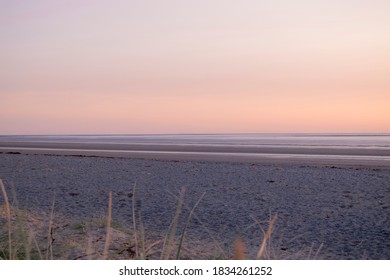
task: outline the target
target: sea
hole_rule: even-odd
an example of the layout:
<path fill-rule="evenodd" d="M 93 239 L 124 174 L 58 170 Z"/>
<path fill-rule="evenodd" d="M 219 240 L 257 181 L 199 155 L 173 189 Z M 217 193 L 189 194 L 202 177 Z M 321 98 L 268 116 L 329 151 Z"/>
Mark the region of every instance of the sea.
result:
<path fill-rule="evenodd" d="M 19 150 L 28 149 L 28 144 L 40 144 L 34 149 L 45 150 L 65 150 L 82 151 L 84 148 L 69 148 L 69 144 L 81 144 L 85 148 L 89 144 L 100 148 L 93 151 L 109 151 L 126 153 L 136 153 L 195 154 L 256 157 L 266 156 L 271 157 L 323 157 L 330 158 L 375 160 L 390 161 L 390 133 L 315 133 L 250 133 L 246 134 L 159 134 L 75 135 L 0 135 L 0 151 L 11 147 L 16 143 Z M 137 150 L 131 150 L 137 145 Z M 165 148 L 169 146 L 176 149 Z M 110 150 L 115 146 L 115 150 Z"/>
<path fill-rule="evenodd" d="M 165 144 L 174 145 L 197 145 L 216 146 L 220 145 L 237 146 L 264 146 L 287 147 L 303 147 L 343 148 L 380 149 L 390 149 L 390 133 L 379 133 L 375 134 L 361 133 L 357 134 L 347 133 L 338 134 L 328 133 L 253 133 L 251 134 L 113 134 L 91 135 L 0 135 L 0 142 L 33 142 L 74 143 L 89 143 L 112 144 L 142 144 L 161 145 Z"/>

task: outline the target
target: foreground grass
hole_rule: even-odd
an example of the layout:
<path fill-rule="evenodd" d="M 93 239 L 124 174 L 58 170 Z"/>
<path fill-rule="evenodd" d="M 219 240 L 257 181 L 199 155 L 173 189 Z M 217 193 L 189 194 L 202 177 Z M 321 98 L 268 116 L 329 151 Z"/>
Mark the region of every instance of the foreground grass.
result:
<path fill-rule="evenodd" d="M 53 199 L 52 211 L 48 213 L 36 213 L 20 209 L 14 203 L 10 203 L 8 194 L 3 183 L 0 178 L 0 187 L 4 202 L 0 207 L 0 259 L 178 259 L 183 258 L 187 259 L 212 258 L 220 257 L 213 249 L 208 256 L 206 252 L 209 248 L 204 248 L 195 242 L 184 242 L 187 228 L 195 209 L 201 198 L 192 208 L 186 218 L 183 228 L 178 230 L 178 222 L 181 217 L 184 201 L 185 189 L 181 191 L 175 215 L 166 233 L 152 234 L 149 238 L 145 232 L 142 220 L 142 213 L 136 211 L 135 207 L 132 208 L 133 218 L 133 226 L 131 230 L 112 219 L 112 194 L 109 193 L 108 200 L 107 217 L 97 217 L 87 220 L 72 220 L 54 212 L 55 204 Z M 134 184 L 133 194 L 136 189 Z"/>
<path fill-rule="evenodd" d="M 202 197 L 191 207 L 187 209 L 188 214 L 184 218 L 184 222 L 179 228 L 179 222 L 183 215 L 185 189 L 182 189 L 177 198 L 177 207 L 168 229 L 163 233 L 155 233 L 145 232 L 141 211 L 135 211 L 135 202 L 136 184 L 133 188 L 132 228 L 131 229 L 112 219 L 112 193 L 108 194 L 107 216 L 94 218 L 87 221 L 79 220 L 71 220 L 54 212 L 55 200 L 53 199 L 52 209 L 51 213 L 36 213 L 19 209 L 16 203 L 10 203 L 7 191 L 0 178 L 0 187 L 4 202 L 0 207 L 0 259 L 115 259 L 247 259 L 245 244 L 238 238 L 228 251 L 216 242 L 212 244 L 186 239 L 187 228 Z M 273 259 L 279 257 L 272 252 L 271 235 L 278 215 L 274 215 L 270 220 L 267 229 L 263 230 L 260 224 L 262 236 L 256 256 L 251 258 L 262 259 Z"/>

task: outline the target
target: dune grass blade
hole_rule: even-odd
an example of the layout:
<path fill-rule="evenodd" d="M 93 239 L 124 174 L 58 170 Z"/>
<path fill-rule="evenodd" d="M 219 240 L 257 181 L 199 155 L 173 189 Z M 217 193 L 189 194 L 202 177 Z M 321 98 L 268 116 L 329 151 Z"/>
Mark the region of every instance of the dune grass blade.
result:
<path fill-rule="evenodd" d="M 53 198 L 51 210 L 50 215 L 49 226 L 48 231 L 47 244 L 46 259 L 49 259 L 49 253 L 50 255 L 50 259 L 54 260 L 53 259 L 53 254 L 52 245 L 54 241 L 53 234 L 54 213 L 55 197 L 55 195 Z"/>
<path fill-rule="evenodd" d="M 112 214 L 112 192 L 109 192 L 108 212 L 108 214 L 106 228 L 106 236 L 103 253 L 103 260 L 106 260 L 108 257 L 108 253 L 110 241 L 111 226 Z"/>
<path fill-rule="evenodd" d="M 173 248 L 174 239 L 176 232 L 178 222 L 181 213 L 184 200 L 185 188 L 183 187 L 180 192 L 178 203 L 175 214 L 174 218 L 173 218 L 171 223 L 167 234 L 163 245 L 162 254 L 161 258 L 165 260 L 169 259 L 170 256 Z"/>
<path fill-rule="evenodd" d="M 40 259 L 43 260 L 43 256 L 38 243 L 33 233 L 31 232 L 30 231 L 29 239 L 29 243 L 30 245 L 33 241 L 35 246 L 35 247 L 38 253 Z"/>
<path fill-rule="evenodd" d="M 16 209 L 17 226 L 18 238 L 18 242 L 22 241 L 21 242 L 24 250 L 24 254 L 23 258 L 26 259 L 31 259 L 31 245 L 30 247 L 31 242 L 27 239 L 25 226 L 26 224 L 25 219 L 21 210 L 20 212 L 17 207 Z"/>
<path fill-rule="evenodd" d="M 27 230 L 26 215 L 25 211 L 20 210 L 15 190 L 12 184 L 11 185 L 12 192 L 13 198 L 13 202 L 14 214 L 16 218 L 16 227 L 17 231 L 16 240 L 17 240 L 16 244 L 18 244 L 25 251 L 22 253 L 18 253 L 18 248 L 13 247 L 13 253 L 15 258 L 30 259 L 31 259 L 31 238 L 26 236 L 28 236 Z M 13 242 L 15 243 L 15 239 Z"/>
<path fill-rule="evenodd" d="M 5 201 L 5 205 L 7 218 L 8 238 L 8 241 L 9 259 L 12 259 L 12 236 L 11 217 L 11 211 L 10 207 L 7 193 L 3 183 L 1 179 L 0 180 L 0 187 L 2 191 L 3 196 Z"/>
<path fill-rule="evenodd" d="M 314 259 L 317 259 L 318 255 L 320 252 L 323 246 L 323 243 L 321 243 L 314 257 Z"/>
<path fill-rule="evenodd" d="M 136 212 L 136 208 L 135 203 L 136 203 L 135 196 L 136 187 L 136 183 L 135 182 L 133 186 L 132 203 L 132 210 L 133 228 L 134 233 L 135 251 L 135 255 L 137 259 L 139 255 L 138 245 L 137 232 Z"/>
<path fill-rule="evenodd" d="M 237 260 L 244 260 L 245 258 L 245 246 L 243 242 L 239 237 L 235 242 L 234 247 L 234 259 Z"/>
<path fill-rule="evenodd" d="M 263 256 L 266 246 L 267 243 L 271 235 L 274 224 L 277 218 L 277 214 L 275 214 L 271 220 L 267 230 L 265 234 L 261 245 L 259 250 L 257 254 L 257 259 L 259 259 Z"/>
<path fill-rule="evenodd" d="M 202 199 L 205 194 L 204 192 L 202 195 L 192 208 L 186 220 L 185 225 L 182 232 L 179 243 L 177 252 L 176 259 L 180 259 L 181 250 L 183 243 L 187 228 L 195 210 L 195 209 L 198 205 Z"/>
<path fill-rule="evenodd" d="M 144 228 L 142 220 L 142 215 L 140 210 L 139 217 L 139 223 L 140 233 L 141 247 L 141 251 L 140 255 L 141 259 L 146 259 L 145 241 L 144 232 Z"/>

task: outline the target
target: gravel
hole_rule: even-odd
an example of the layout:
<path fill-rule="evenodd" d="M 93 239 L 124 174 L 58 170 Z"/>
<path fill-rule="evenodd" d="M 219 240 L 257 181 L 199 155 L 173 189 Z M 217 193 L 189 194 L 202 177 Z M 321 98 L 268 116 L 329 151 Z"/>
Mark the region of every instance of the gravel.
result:
<path fill-rule="evenodd" d="M 182 229 L 191 208 L 200 200 L 188 226 L 186 238 L 190 242 L 217 245 L 227 252 L 231 250 L 235 240 L 240 237 L 246 245 L 248 257 L 254 258 L 271 218 L 277 213 L 276 220 L 268 249 L 270 258 L 283 259 L 390 259 L 390 173 L 388 169 L 368 167 L 345 167 L 277 163 L 271 164 L 173 160 L 162 160 L 117 158 L 10 154 L 2 153 L 0 157 L 0 176 L 9 193 L 14 192 L 20 208 L 49 212 L 55 196 L 55 212 L 70 218 L 84 220 L 106 215 L 109 191 L 113 193 L 113 219 L 127 228 L 132 228 L 132 204 L 134 198 L 136 213 L 141 213 L 146 235 L 164 236 L 175 214 L 181 189 L 185 189 L 184 207 L 177 229 Z"/>

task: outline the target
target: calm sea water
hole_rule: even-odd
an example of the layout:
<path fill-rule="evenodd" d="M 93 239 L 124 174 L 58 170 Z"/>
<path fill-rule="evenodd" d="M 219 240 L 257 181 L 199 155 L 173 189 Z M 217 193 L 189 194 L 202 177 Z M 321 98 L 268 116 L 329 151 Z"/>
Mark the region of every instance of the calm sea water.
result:
<path fill-rule="evenodd" d="M 231 146 L 265 146 L 288 147 L 312 147 L 316 148 L 327 147 L 342 148 L 346 149 L 351 148 L 374 149 L 390 149 L 390 134 L 279 134 L 267 133 L 265 134 L 166 134 L 144 135 L 139 134 L 135 135 L 73 135 L 19 136 L 0 136 L 0 141 L 9 141 L 44 142 L 67 143 L 91 143 L 132 144 L 142 144 L 161 145 L 165 144 L 184 145 Z"/>
<path fill-rule="evenodd" d="M 268 134 L 173 134 L 137 135 L 61 135 L 17 136 L 0 136 L 0 151 L 42 151 L 55 154 L 62 153 L 100 155 L 102 152 L 120 156 L 146 154 L 157 156 L 165 155 L 189 158 L 194 156 L 223 157 L 230 159 L 273 158 L 320 159 L 339 161 L 340 160 L 367 161 L 376 162 L 380 164 L 390 164 L 390 133 L 385 134 Z M 103 144 L 129 144 L 131 145 L 105 145 Z M 76 144 L 92 144 L 86 146 Z M 63 144 L 74 144 L 76 145 L 61 145 Z M 133 146 L 131 144 L 143 144 Z"/>

